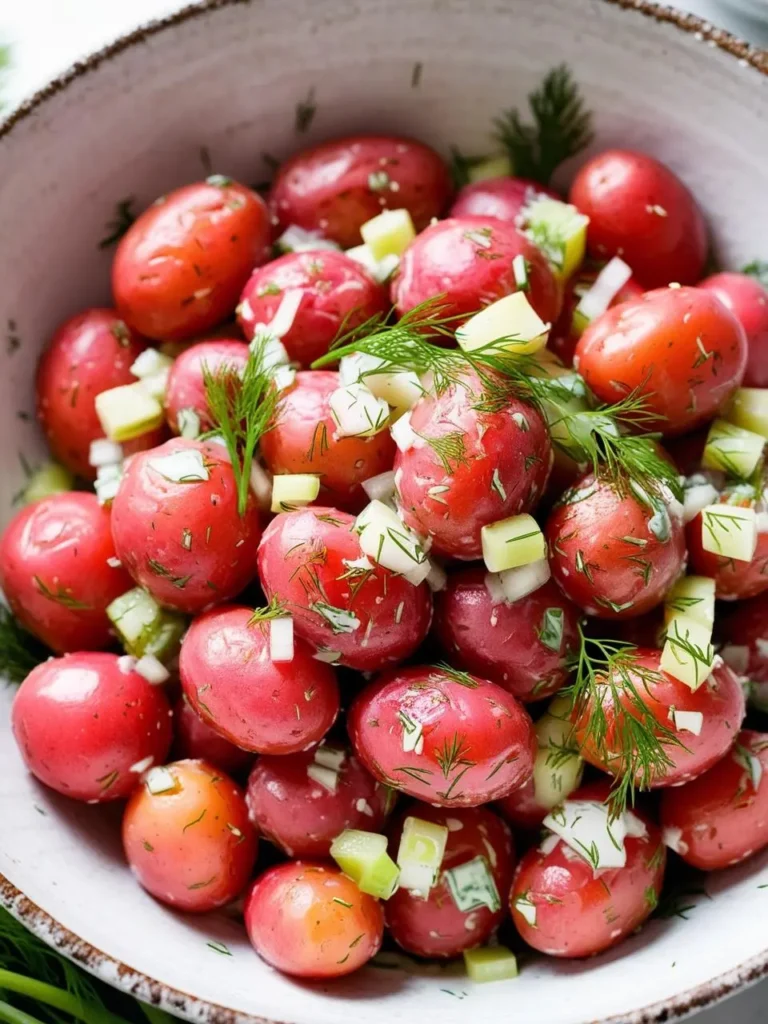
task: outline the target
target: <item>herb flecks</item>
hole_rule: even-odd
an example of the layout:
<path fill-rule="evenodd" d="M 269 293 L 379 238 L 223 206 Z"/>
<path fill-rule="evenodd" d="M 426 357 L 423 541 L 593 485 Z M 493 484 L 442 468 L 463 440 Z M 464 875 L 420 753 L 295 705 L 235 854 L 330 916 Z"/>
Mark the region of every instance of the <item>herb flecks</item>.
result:
<path fill-rule="evenodd" d="M 105 226 L 106 235 L 99 241 L 99 249 L 105 249 L 110 247 L 121 239 L 136 220 L 136 215 L 132 207 L 136 201 L 134 196 L 130 196 L 116 203 L 114 214 L 112 218 Z"/>
<path fill-rule="evenodd" d="M 295 110 L 295 122 L 294 120 L 295 131 L 299 134 L 303 134 L 307 132 L 311 126 L 317 112 L 317 106 L 315 100 L 315 88 L 311 87 L 308 91 L 306 98 L 297 104 Z"/>
<path fill-rule="evenodd" d="M 21 683 L 31 671 L 50 656 L 50 652 L 20 625 L 10 610 L 0 604 L 0 676 L 12 683 Z"/>

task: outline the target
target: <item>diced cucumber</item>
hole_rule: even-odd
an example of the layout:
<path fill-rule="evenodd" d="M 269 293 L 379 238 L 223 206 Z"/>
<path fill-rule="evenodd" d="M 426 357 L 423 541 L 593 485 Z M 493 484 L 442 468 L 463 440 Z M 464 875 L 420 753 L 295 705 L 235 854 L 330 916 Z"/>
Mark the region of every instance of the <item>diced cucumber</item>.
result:
<path fill-rule="evenodd" d="M 328 400 L 331 413 L 336 424 L 336 436 L 341 437 L 371 437 L 383 430 L 389 425 L 389 408 L 387 402 L 375 396 L 365 383 L 355 383 L 338 388 L 332 392 Z"/>
<path fill-rule="evenodd" d="M 676 615 L 667 627 L 666 639 L 662 652 L 660 667 L 663 671 L 677 679 L 694 691 L 708 678 L 712 671 L 714 659 L 714 650 L 711 643 L 712 628 L 694 619 Z"/>
<path fill-rule="evenodd" d="M 586 235 L 589 218 L 577 210 L 575 206 L 549 198 L 534 200 L 524 211 L 527 225 L 527 234 L 544 253 L 558 277 L 563 280 L 569 278 L 578 268 L 584 260 L 586 244 Z"/>
<path fill-rule="evenodd" d="M 518 975 L 518 966 L 516 958 L 513 952 L 504 946 L 495 946 L 464 950 L 463 955 L 466 969 L 469 976 L 475 983 L 484 983 L 515 979 Z"/>
<path fill-rule="evenodd" d="M 416 237 L 416 232 L 409 211 L 404 209 L 385 210 L 361 226 L 361 235 L 376 261 L 380 261 L 389 256 L 400 256 Z"/>
<path fill-rule="evenodd" d="M 687 576 L 680 579 L 672 588 L 668 594 L 665 603 L 665 623 L 669 623 L 671 619 L 679 615 L 685 615 L 711 628 L 714 624 L 715 608 L 715 580 L 709 577 L 697 576 Z"/>
<path fill-rule="evenodd" d="M 330 849 L 331 856 L 339 866 L 357 885 L 362 892 L 384 900 L 389 899 L 397 889 L 401 871 L 387 853 L 387 836 L 364 831 L 347 829 L 335 838 Z"/>
<path fill-rule="evenodd" d="M 714 504 L 704 508 L 701 513 L 702 517 L 702 545 L 705 550 L 718 554 L 723 557 L 748 562 L 753 558 L 756 549 L 758 536 L 757 527 L 757 517 L 754 509 L 724 504 Z"/>
<path fill-rule="evenodd" d="M 740 479 L 749 479 L 762 457 L 766 439 L 761 435 L 734 425 L 722 419 L 715 419 L 710 428 L 702 459 L 702 466 L 711 469 L 722 470 Z"/>
<path fill-rule="evenodd" d="M 24 504 L 28 504 L 56 494 L 71 491 L 74 486 L 74 476 L 68 469 L 54 462 L 49 462 L 44 464 L 32 473 L 28 480 L 23 493 Z"/>
<path fill-rule="evenodd" d="M 401 869 L 400 886 L 426 899 L 430 890 L 436 883 L 439 876 L 448 835 L 448 828 L 419 818 L 409 816 L 405 819 L 397 856 L 397 863 Z"/>
<path fill-rule="evenodd" d="M 730 422 L 739 427 L 768 439 L 768 389 L 758 388 L 739 388 L 735 393 L 728 410 L 727 417 Z"/>
<path fill-rule="evenodd" d="M 375 499 L 357 516 L 354 530 L 360 535 L 360 546 L 366 556 L 389 570 L 406 576 L 427 562 L 426 555 L 419 539 L 402 521 L 391 507 Z M 430 570 L 427 565 L 425 574 Z"/>
<path fill-rule="evenodd" d="M 176 653 L 182 635 L 186 626 L 186 620 L 180 614 L 163 609 L 150 594 L 141 588 L 134 588 L 115 599 L 106 609 L 107 616 L 114 626 L 127 652 L 137 658 L 149 653 L 160 660 L 167 660 Z"/>
<path fill-rule="evenodd" d="M 177 655 L 180 647 L 181 640 L 187 627 L 187 620 L 178 613 L 163 610 L 163 616 L 159 626 L 146 641 L 144 647 L 144 653 L 154 656 L 164 662 L 169 662 Z"/>
<path fill-rule="evenodd" d="M 490 572 L 499 572 L 516 568 L 540 561 L 546 557 L 546 544 L 542 531 L 531 515 L 521 514 L 481 527 L 481 538 L 483 559 Z"/>
<path fill-rule="evenodd" d="M 272 481 L 271 511 L 275 513 L 287 512 L 310 504 L 318 498 L 320 484 L 320 476 L 313 474 L 276 474 Z"/>
<path fill-rule="evenodd" d="M 141 380 L 133 384 L 119 386 L 103 392 L 96 396 L 95 407 L 102 428 L 109 439 L 121 443 L 140 436 L 160 426 L 164 418 L 163 409 L 159 401 L 148 393 Z"/>
<path fill-rule="evenodd" d="M 535 353 L 546 345 L 550 325 L 542 321 L 529 302 L 524 291 L 516 291 L 492 303 L 473 316 L 456 331 L 456 340 L 464 351 L 470 352 L 495 343 L 500 343 L 499 347 L 511 353 L 521 355 Z"/>

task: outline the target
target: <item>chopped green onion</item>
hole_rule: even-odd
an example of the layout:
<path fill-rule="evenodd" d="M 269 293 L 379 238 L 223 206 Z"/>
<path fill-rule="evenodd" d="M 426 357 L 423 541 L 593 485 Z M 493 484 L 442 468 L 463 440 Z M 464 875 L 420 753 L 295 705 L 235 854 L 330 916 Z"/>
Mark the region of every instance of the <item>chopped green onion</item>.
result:
<path fill-rule="evenodd" d="M 49 497 L 55 494 L 71 491 L 74 486 L 74 476 L 68 469 L 54 462 L 44 464 L 34 472 L 29 478 L 23 493 L 23 501 L 27 504 Z"/>
<path fill-rule="evenodd" d="M 107 616 L 115 628 L 126 651 L 130 654 L 139 658 L 146 654 L 167 661 L 177 653 L 181 638 L 186 628 L 186 620 L 182 615 L 162 608 L 149 593 L 141 588 L 134 588 L 115 599 L 106 609 Z"/>
<path fill-rule="evenodd" d="M 515 979 L 518 975 L 518 969 L 517 960 L 513 952 L 502 946 L 465 950 L 463 956 L 468 975 L 474 982 L 481 983 Z"/>

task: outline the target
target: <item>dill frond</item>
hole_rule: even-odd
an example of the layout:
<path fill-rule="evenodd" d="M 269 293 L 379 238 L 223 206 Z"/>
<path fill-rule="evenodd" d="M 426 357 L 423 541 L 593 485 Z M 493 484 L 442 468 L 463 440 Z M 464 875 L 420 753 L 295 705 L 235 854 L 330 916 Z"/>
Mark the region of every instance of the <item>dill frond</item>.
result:
<path fill-rule="evenodd" d="M 21 627 L 10 610 L 0 604 L 0 675 L 12 683 L 21 683 L 32 670 L 51 656 L 51 652 L 37 639 Z"/>

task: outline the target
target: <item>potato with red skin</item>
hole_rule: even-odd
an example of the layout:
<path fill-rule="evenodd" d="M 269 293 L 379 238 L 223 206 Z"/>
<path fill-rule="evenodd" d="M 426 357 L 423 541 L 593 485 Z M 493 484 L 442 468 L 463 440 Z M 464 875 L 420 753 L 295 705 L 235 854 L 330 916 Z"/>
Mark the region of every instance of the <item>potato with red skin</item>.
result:
<path fill-rule="evenodd" d="M 721 659 L 707 680 L 694 692 L 685 684 L 660 669 L 661 651 L 638 647 L 630 653 L 632 663 L 624 674 L 616 668 L 611 681 L 599 677 L 596 690 L 574 714 L 575 737 L 584 760 L 611 774 L 623 773 L 627 760 L 618 752 L 622 746 L 620 738 L 624 716 L 639 717 L 638 699 L 659 724 L 672 732 L 681 745 L 664 742 L 664 751 L 670 763 L 662 773 L 636 779 L 644 787 L 659 788 L 680 785 L 702 774 L 725 755 L 735 740 L 745 714 L 745 694 L 737 676 Z M 588 727 L 598 692 L 607 722 L 604 744 L 598 749 Z M 676 726 L 670 712 L 673 708 L 678 712 L 698 712 L 703 716 L 700 734 Z M 611 696 L 611 683 L 617 688 L 619 705 L 618 710 Z M 634 697 L 627 683 L 627 676 L 638 696 Z M 657 736 L 663 741 L 664 735 L 657 731 Z"/>
<path fill-rule="evenodd" d="M 233 313 L 241 292 L 253 268 L 269 258 L 271 232 L 269 214 L 263 199 L 249 188 L 221 176 L 213 176 L 202 182 L 186 185 L 160 198 L 138 217 L 118 243 L 112 266 L 112 288 L 117 310 L 129 325 L 151 339 L 174 341 L 187 340 L 219 324 Z"/>
<path fill-rule="evenodd" d="M 494 604 L 485 582 L 485 570 L 478 568 L 467 568 L 449 575 L 446 588 L 435 596 L 435 617 L 434 630 L 446 654 L 446 660 L 498 684 L 522 701 L 539 700 L 553 695 L 565 684 L 568 674 L 567 659 L 577 648 L 580 613 L 551 580 L 527 596 L 512 603 Z"/>
<path fill-rule="evenodd" d="M 257 839 L 249 821 L 243 794 L 233 781 L 208 762 L 201 760 L 181 760 L 165 766 L 175 782 L 173 789 L 153 794 L 145 782 L 134 793 L 125 810 L 122 829 L 123 847 L 131 869 L 141 885 L 158 900 L 180 911 L 203 913 L 224 905 L 237 897 L 248 881 L 256 859 Z"/>
<path fill-rule="evenodd" d="M 55 459 L 86 480 L 96 479 L 96 469 L 89 464 L 90 443 L 105 436 L 94 406 L 96 396 L 103 391 L 137 382 L 129 368 L 147 345 L 147 341 L 130 328 L 112 308 L 90 308 L 64 321 L 56 331 L 38 363 L 36 381 L 37 415 Z M 138 451 L 160 443 L 163 431 L 157 430 L 126 444 L 125 451 Z"/>
<path fill-rule="evenodd" d="M 339 696 L 334 669 L 314 658 L 311 648 L 299 638 L 295 638 L 293 658 L 290 662 L 273 662 L 270 657 L 270 631 L 268 622 L 252 623 L 253 609 L 241 606 L 226 606 L 214 609 L 196 618 L 185 636 L 181 651 L 179 667 L 183 691 L 193 710 L 219 734 L 242 749 L 265 754 L 293 754 L 322 739 L 335 720 L 339 710 Z"/>
<path fill-rule="evenodd" d="M 484 525 L 534 509 L 545 488 L 552 461 L 552 449 L 549 433 L 542 415 L 531 406 L 511 395 L 500 411 L 481 411 L 476 407 L 485 397 L 480 383 L 469 376 L 464 384 L 455 384 L 438 396 L 429 392 L 417 401 L 411 412 L 410 423 L 416 436 L 408 450 L 398 452 L 394 462 L 398 509 L 404 522 L 419 534 L 431 538 L 433 553 L 450 558 L 477 559 L 482 555 L 481 530 Z"/>
<path fill-rule="evenodd" d="M 269 195 L 269 208 L 281 231 L 292 225 L 316 231 L 346 249 L 361 243 L 360 229 L 363 224 L 386 209 L 407 208 L 418 232 L 443 212 L 451 193 L 450 177 L 445 163 L 433 149 L 412 139 L 391 136 L 357 135 L 326 142 L 298 153 L 279 168 Z"/>
<path fill-rule="evenodd" d="M 721 600 L 742 600 L 756 596 L 768 590 L 768 533 L 758 531 L 756 548 L 751 561 L 728 558 L 704 548 L 705 533 L 702 514 L 700 512 L 686 527 L 686 536 L 691 572 L 715 579 L 716 597 Z M 746 485 L 731 484 L 720 495 L 718 501 L 726 505 L 723 513 L 727 515 L 727 505 L 751 508 L 762 511 L 765 507 L 761 497 L 761 489 L 756 489 L 750 497 Z M 768 481 L 764 480 L 762 486 L 767 485 Z"/>
<path fill-rule="evenodd" d="M 462 187 L 458 193 L 447 215 L 453 218 L 462 218 L 470 216 L 491 217 L 516 225 L 521 222 L 525 208 L 532 202 L 542 198 L 562 198 L 556 191 L 533 180 L 511 176 L 503 176 L 470 183 Z"/>
<path fill-rule="evenodd" d="M 565 365 L 571 366 L 580 334 L 574 330 L 573 319 L 576 308 L 584 295 L 594 284 L 599 271 L 588 266 L 583 266 L 566 282 L 562 311 L 550 334 L 547 343 L 547 348 L 556 354 Z M 609 304 L 611 308 L 624 302 L 637 299 L 643 294 L 643 288 L 631 277 L 616 294 Z"/>
<path fill-rule="evenodd" d="M 768 683 L 768 592 L 750 599 L 736 603 L 721 619 L 718 615 L 718 626 L 723 645 L 721 652 L 722 656 L 738 675 L 748 678 L 753 684 Z"/>
<path fill-rule="evenodd" d="M 329 398 L 341 385 L 339 374 L 333 371 L 304 371 L 298 373 L 294 384 L 283 393 L 277 411 L 274 425 L 262 438 L 261 451 L 268 469 L 274 474 L 305 473 L 320 475 L 320 492 L 318 501 L 352 512 L 360 512 L 369 500 L 361 486 L 362 482 L 392 468 L 396 447 L 387 428 L 370 437 L 336 437 L 337 426 L 330 409 Z"/>
<path fill-rule="evenodd" d="M 634 391 L 645 397 L 647 410 L 654 417 L 644 425 L 671 435 L 687 432 L 711 419 L 741 384 L 747 360 L 747 343 L 743 328 L 733 314 L 710 292 L 697 288 L 681 287 L 658 289 L 644 293 L 641 297 L 615 306 L 589 325 L 578 341 L 575 352 L 575 364 L 588 385 L 601 401 L 611 403 L 621 401 Z"/>
<path fill-rule="evenodd" d="M 500 925 L 506 913 L 505 902 L 512 880 L 515 857 L 511 834 L 505 823 L 488 808 L 435 808 L 423 803 L 409 805 L 390 830 L 390 855 L 396 856 L 405 818 L 411 816 L 449 828 L 439 879 L 426 898 L 401 888 L 384 904 L 385 923 L 393 939 L 406 951 L 422 957 L 441 959 L 460 956 L 463 951 L 486 943 Z M 483 858 L 495 885 L 499 899 L 497 910 L 482 904 L 469 911 L 462 911 L 454 901 L 445 873 L 479 857 Z"/>
<path fill-rule="evenodd" d="M 113 654 L 88 652 L 67 655 L 41 663 L 27 676 L 17 692 L 12 707 L 12 727 L 18 747 L 29 771 L 41 782 L 67 797 L 95 804 L 127 797 L 138 784 L 141 774 L 149 765 L 163 762 L 171 743 L 171 709 L 161 687 L 153 686 L 131 667 L 132 661 Z"/>
<path fill-rule="evenodd" d="M 518 290 L 512 263 L 515 256 L 522 255 L 527 262 L 528 280 L 527 299 L 544 322 L 554 323 L 559 315 L 562 299 L 560 287 L 541 251 L 513 225 L 493 217 L 474 217 L 447 218 L 428 227 L 404 251 L 392 285 L 392 299 L 399 317 L 431 299 L 441 307 L 440 317 L 469 317 L 482 307 Z M 458 318 L 451 326 L 458 326 Z"/>
<path fill-rule="evenodd" d="M 667 844 L 687 863 L 700 870 L 708 871 L 717 870 L 739 863 L 768 846 L 768 734 L 743 729 L 733 750 L 705 773 L 684 786 L 663 791 L 660 809 L 660 820 Z M 753 768 L 751 757 L 758 760 Z"/>
<path fill-rule="evenodd" d="M 644 814 L 635 809 L 631 813 L 645 825 L 645 836 L 627 836 L 624 841 L 627 858 L 625 867 L 601 869 L 596 876 L 591 863 L 560 840 L 549 836 L 525 854 L 518 865 L 509 899 L 513 922 L 523 940 L 535 949 L 548 955 L 564 958 L 588 957 L 612 947 L 634 932 L 648 917 L 656 905 L 662 887 L 666 860 L 666 850 L 658 827 Z M 607 794 L 607 787 L 599 783 L 584 787 L 571 798 L 602 801 Z M 518 900 L 535 907 L 536 919 L 535 926 L 528 922 L 516 905 Z"/>
<path fill-rule="evenodd" d="M 219 734 L 201 719 L 183 696 L 174 705 L 174 737 L 173 750 L 174 760 L 195 759 L 204 760 L 213 764 L 228 774 L 236 775 L 247 770 L 253 762 L 254 756 L 251 752 L 243 750 L 231 743 Z"/>
<path fill-rule="evenodd" d="M 225 448 L 218 443 L 176 438 L 151 451 L 137 455 L 129 461 L 112 506 L 112 531 L 117 555 L 136 582 L 150 592 L 160 604 L 193 615 L 236 596 L 256 575 L 256 546 L 260 533 L 258 509 L 253 494 L 249 492 L 245 515 L 238 516 L 238 497 L 233 469 Z M 193 465 L 193 477 L 181 483 L 165 474 L 177 474 L 166 461 L 182 453 L 199 453 L 206 479 L 197 479 L 201 471 Z"/>
<path fill-rule="evenodd" d="M 417 666 L 386 671 L 357 695 L 348 712 L 347 726 L 355 753 L 372 774 L 381 781 L 413 797 L 440 807 L 475 807 L 504 796 L 531 778 L 537 743 L 530 717 L 514 697 L 493 682 L 456 671 L 427 666 Z"/>
<path fill-rule="evenodd" d="M 708 245 L 706 224 L 696 201 L 681 180 L 665 165 L 648 155 L 634 151 L 613 149 L 600 152 L 580 168 L 570 188 L 569 201 L 590 218 L 587 234 L 587 248 L 590 256 L 604 261 L 618 254 L 632 269 L 634 276 L 646 288 L 656 288 L 671 283 L 694 284 L 700 279 L 706 259 Z"/>
<path fill-rule="evenodd" d="M 413 653 L 426 636 L 432 617 L 432 597 L 426 582 L 415 587 L 402 576 L 374 563 L 370 569 L 355 566 L 363 557 L 358 534 L 353 532 L 355 517 L 335 509 L 314 507 L 277 515 L 267 527 L 259 547 L 259 571 L 261 582 L 268 599 L 277 598 L 289 607 L 293 616 L 296 634 L 334 659 L 336 663 L 361 671 L 379 670 L 388 664 L 400 662 Z M 337 622 L 338 611 L 353 617 Z"/>
<path fill-rule="evenodd" d="M 354 329 L 374 315 L 387 313 L 390 306 L 387 290 L 372 278 L 361 265 L 342 252 L 321 250 L 289 253 L 255 270 L 244 288 L 238 308 L 238 321 L 246 337 L 253 337 L 257 323 L 267 324 L 274 318 L 287 292 L 301 291 L 301 301 L 289 330 L 280 338 L 292 361 L 307 366 L 327 352 L 332 342 L 343 332 Z"/>
<path fill-rule="evenodd" d="M 359 969 L 379 951 L 383 936 L 383 914 L 380 903 L 373 897 L 359 891 L 355 883 L 335 867 L 311 861 L 291 861 L 271 868 L 258 877 L 247 894 L 244 913 L 246 929 L 254 949 L 265 961 L 284 973 L 294 977 L 316 979 L 341 977 Z"/>
<path fill-rule="evenodd" d="M 203 372 L 204 367 L 213 375 L 225 368 L 241 371 L 246 365 L 249 355 L 248 347 L 244 342 L 233 339 L 202 340 L 189 347 L 176 358 L 169 372 L 164 403 L 169 426 L 176 435 L 180 432 L 178 416 L 181 409 L 191 409 L 199 416 L 201 433 L 214 427 L 210 417 Z"/>
<path fill-rule="evenodd" d="M 111 646 L 114 639 L 106 612 L 108 605 L 133 585 L 125 569 L 115 563 L 116 553 L 111 531 L 109 511 L 100 506 L 95 495 L 83 492 L 64 492 L 39 500 L 17 512 L 0 538 L 0 586 L 13 613 L 22 625 L 57 653 L 99 649 Z"/>
<path fill-rule="evenodd" d="M 533 831 L 538 829 L 549 810 L 542 807 L 536 799 L 534 782 L 532 778 L 522 787 L 514 791 L 497 802 L 496 809 L 515 829 Z"/>
<path fill-rule="evenodd" d="M 711 291 L 729 309 L 741 324 L 746 334 L 748 350 L 747 366 L 742 383 L 745 387 L 768 387 L 768 291 L 757 278 L 747 274 L 731 272 L 722 272 L 706 278 L 699 283 L 699 287 Z"/>
<path fill-rule="evenodd" d="M 251 820 L 259 832 L 290 857 L 313 858 L 329 858 L 332 841 L 346 829 L 381 832 L 395 795 L 390 789 L 374 779 L 351 752 L 347 751 L 338 771 L 336 789 L 332 791 L 309 776 L 308 770 L 315 762 L 315 748 L 288 756 L 261 756 L 249 775 L 246 797 Z"/>
<path fill-rule="evenodd" d="M 645 502 L 633 491 L 621 495 L 611 483 L 588 474 L 562 496 L 561 503 L 551 513 L 545 526 L 552 575 L 565 595 L 588 614 L 607 619 L 629 618 L 643 614 L 662 602 L 666 593 L 685 568 L 685 540 L 681 508 L 674 500 L 668 504 L 660 498 L 649 496 Z"/>

